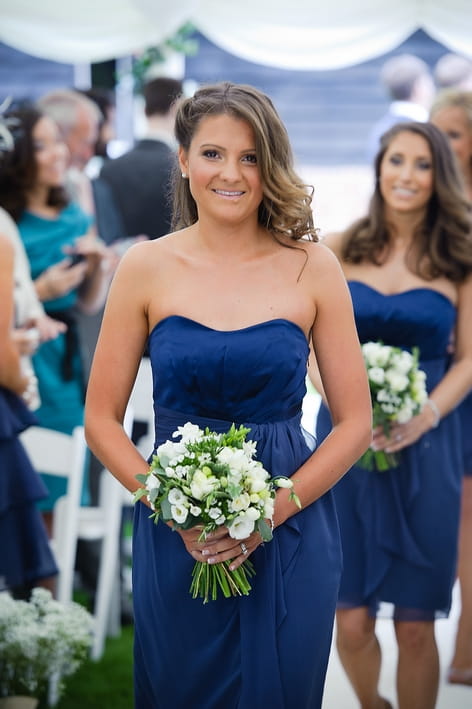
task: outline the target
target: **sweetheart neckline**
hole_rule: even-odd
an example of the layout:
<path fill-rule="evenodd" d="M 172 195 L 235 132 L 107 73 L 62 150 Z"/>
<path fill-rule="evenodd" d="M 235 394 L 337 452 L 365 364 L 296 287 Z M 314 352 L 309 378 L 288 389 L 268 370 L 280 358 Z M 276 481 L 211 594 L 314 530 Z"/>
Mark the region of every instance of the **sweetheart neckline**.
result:
<path fill-rule="evenodd" d="M 150 331 L 149 336 L 161 325 L 170 320 L 177 319 L 187 321 L 202 328 L 216 333 L 227 334 L 238 333 L 254 329 L 266 325 L 278 323 L 284 323 L 290 325 L 301 333 L 306 343 L 307 341 L 305 334 L 300 326 L 293 321 L 286 318 L 274 318 L 249 325 L 244 327 L 228 330 L 223 330 L 212 327 L 186 316 L 178 314 L 172 314 L 167 316 L 166 316 L 157 322 Z"/>
<path fill-rule="evenodd" d="M 354 279 L 349 279 L 347 284 L 357 284 L 361 285 L 385 298 L 392 297 L 400 297 L 415 292 L 421 291 L 430 292 L 437 295 L 447 301 L 450 306 L 455 309 L 457 307 L 448 296 L 434 288 L 422 287 L 414 287 L 395 293 L 385 293 L 373 286 L 364 282 Z"/>

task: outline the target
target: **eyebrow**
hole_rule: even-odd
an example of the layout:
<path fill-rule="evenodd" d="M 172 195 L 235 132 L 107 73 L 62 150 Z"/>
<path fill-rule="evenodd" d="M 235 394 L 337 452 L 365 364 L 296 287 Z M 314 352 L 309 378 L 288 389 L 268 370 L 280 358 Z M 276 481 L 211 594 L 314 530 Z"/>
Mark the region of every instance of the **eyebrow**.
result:
<path fill-rule="evenodd" d="M 213 143 L 205 143 L 200 145 L 200 149 L 207 148 L 211 148 L 216 149 L 221 151 L 225 151 L 227 149 L 223 147 Z M 240 151 L 242 153 L 253 152 L 257 151 L 255 147 L 250 147 L 252 148 L 247 148 Z"/>

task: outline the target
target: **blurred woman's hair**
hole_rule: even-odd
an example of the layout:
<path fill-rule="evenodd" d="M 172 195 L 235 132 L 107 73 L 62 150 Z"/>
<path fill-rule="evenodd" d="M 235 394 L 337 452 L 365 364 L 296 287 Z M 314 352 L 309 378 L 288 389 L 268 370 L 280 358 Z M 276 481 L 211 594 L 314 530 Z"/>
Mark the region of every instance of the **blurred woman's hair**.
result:
<path fill-rule="evenodd" d="M 45 115 L 33 107 L 24 107 L 6 114 L 5 118 L 8 122 L 13 139 L 13 146 L 11 150 L 2 154 L 0 161 L 0 204 L 11 216 L 17 223 L 27 206 L 28 194 L 36 185 L 38 171 L 36 157 L 36 150 L 33 137 L 33 132 L 36 125 Z M 64 187 L 50 187 L 47 204 L 53 207 L 64 207 L 70 201 Z"/>
<path fill-rule="evenodd" d="M 453 154 L 446 137 L 440 130 L 430 123 L 403 122 L 395 125 L 382 136 L 379 150 L 375 160 L 375 187 L 366 216 L 353 223 L 345 232 L 341 252 L 344 260 L 354 263 L 367 261 L 380 266 L 387 260 L 392 246 L 392 227 L 386 220 L 384 199 L 380 187 L 380 175 L 383 158 L 393 140 L 402 133 L 409 132 L 423 137 L 431 150 L 433 182 L 432 195 L 427 205 L 424 219 L 417 229 L 414 241 L 407 256 L 408 267 L 415 273 L 426 280 L 431 280 L 442 276 L 456 282 L 462 282 L 472 270 L 472 232 L 471 207 L 465 194 L 461 177 Z"/>

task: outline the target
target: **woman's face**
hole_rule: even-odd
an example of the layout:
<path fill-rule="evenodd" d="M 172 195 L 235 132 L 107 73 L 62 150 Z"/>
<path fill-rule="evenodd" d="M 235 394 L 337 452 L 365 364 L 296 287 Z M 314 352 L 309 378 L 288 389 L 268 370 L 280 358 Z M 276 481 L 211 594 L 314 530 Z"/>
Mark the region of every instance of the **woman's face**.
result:
<path fill-rule="evenodd" d="M 435 125 L 448 136 L 452 150 L 455 154 L 462 171 L 466 177 L 472 169 L 472 127 L 469 123 L 465 111 L 461 107 L 455 106 L 450 106 L 437 110 L 431 117 L 431 122 Z"/>
<path fill-rule="evenodd" d="M 68 151 L 66 145 L 61 139 L 55 123 L 49 117 L 43 117 L 38 120 L 33 129 L 32 136 L 35 155 L 35 159 L 37 171 L 36 176 L 36 185 L 48 188 L 61 186 L 64 182 L 67 164 Z"/>
<path fill-rule="evenodd" d="M 263 197 L 263 189 L 256 157 L 255 136 L 252 128 L 246 121 L 224 114 L 207 117 L 201 121 L 191 143 L 188 153 L 181 148 L 179 152 L 180 165 L 182 172 L 188 174 L 190 190 L 198 208 L 199 220 L 204 214 L 220 220 L 238 223 L 250 219 L 257 219 L 258 209 Z"/>
<path fill-rule="evenodd" d="M 384 155 L 380 165 L 380 191 L 387 207 L 392 210 L 399 213 L 416 213 L 424 211 L 433 193 L 433 168 L 431 151 L 427 140 L 420 135 L 409 131 L 403 131 L 396 135 L 391 141 Z"/>

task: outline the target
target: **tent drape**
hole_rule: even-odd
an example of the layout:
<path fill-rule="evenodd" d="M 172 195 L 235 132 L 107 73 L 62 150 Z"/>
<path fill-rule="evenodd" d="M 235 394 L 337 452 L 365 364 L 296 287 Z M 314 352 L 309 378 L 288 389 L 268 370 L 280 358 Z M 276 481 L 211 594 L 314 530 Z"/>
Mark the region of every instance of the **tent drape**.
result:
<path fill-rule="evenodd" d="M 472 57 L 472 10 L 470 0 L 398 0 L 394 3 L 376 0 L 339 0 L 329 3 L 324 0 L 242 0 L 229 3 L 213 0 L 83 0 L 77 2 L 62 0 L 0 0 L 0 41 L 35 56 L 67 63 L 96 62 L 132 54 L 157 44 L 177 30 L 186 21 L 191 21 L 197 29 L 222 48 L 249 61 L 289 69 L 335 69 L 365 61 L 391 50 L 417 29 L 421 28 L 453 51 Z"/>

